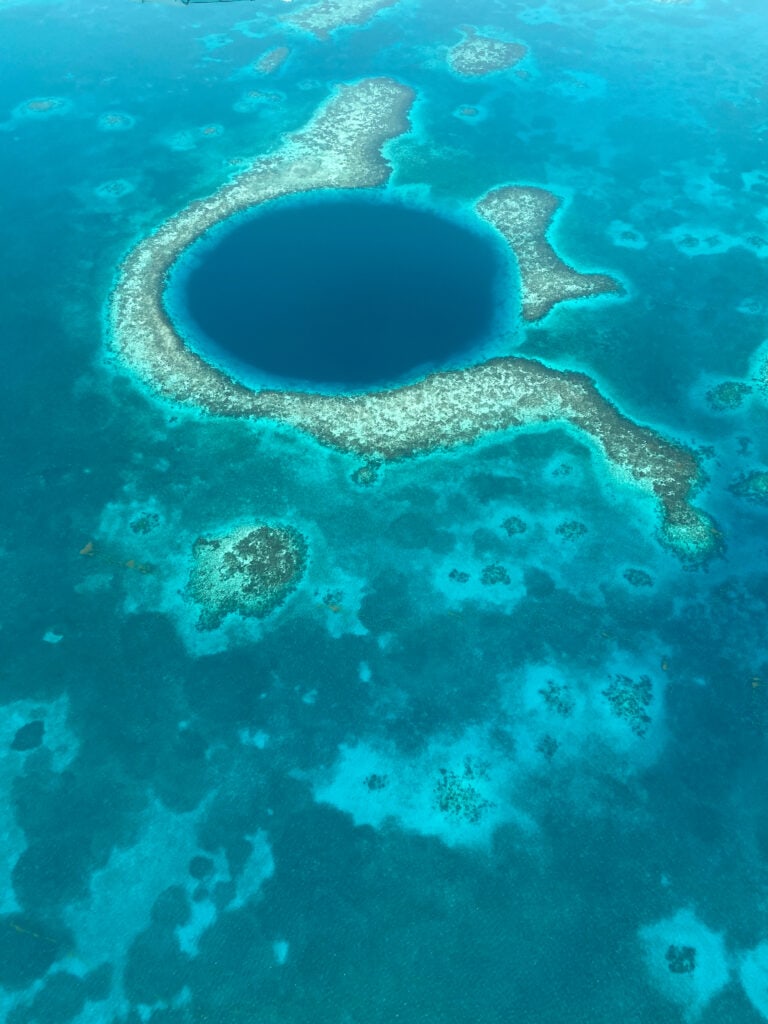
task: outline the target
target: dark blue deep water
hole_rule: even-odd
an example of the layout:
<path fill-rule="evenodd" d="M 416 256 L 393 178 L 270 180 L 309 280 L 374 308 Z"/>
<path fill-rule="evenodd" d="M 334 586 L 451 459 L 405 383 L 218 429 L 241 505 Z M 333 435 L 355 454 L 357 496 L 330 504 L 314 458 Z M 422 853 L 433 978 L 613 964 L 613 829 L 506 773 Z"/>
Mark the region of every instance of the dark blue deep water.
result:
<path fill-rule="evenodd" d="M 399 204 L 348 199 L 284 204 L 240 221 L 204 248 L 183 284 L 183 299 L 193 325 L 211 344 L 211 355 L 219 361 L 285 379 L 354 387 L 398 381 L 421 368 L 439 367 L 467 354 L 488 335 L 495 321 L 501 272 L 499 247 L 478 232 L 469 231 L 444 218 Z"/>
<path fill-rule="evenodd" d="M 768 312 L 768 14 L 765 0 L 398 0 L 372 20 L 317 39 L 283 20 L 315 0 L 192 3 L 121 0 L 0 0 L 0 1021 L 4 1024 L 764 1024 L 768 1019 Z M 661 542 L 654 499 L 608 468 L 601 449 L 555 418 L 533 430 L 507 428 L 467 446 L 386 464 L 362 462 L 270 421 L 229 421 L 162 399 L 109 351 L 105 312 L 119 262 L 137 241 L 299 131 L 339 84 L 387 74 L 416 90 L 410 132 L 385 147 L 392 177 L 369 203 L 354 195 L 286 201 L 204 239 L 182 259 L 166 293 L 181 324 L 194 330 L 179 287 L 188 268 L 217 344 L 234 337 L 252 378 L 315 380 L 318 391 L 506 352 L 588 375 L 623 414 L 696 452 L 703 472 L 695 502 L 718 523 L 723 548 L 706 563 L 685 562 Z M 564 200 L 549 240 L 574 268 L 616 275 L 627 294 L 563 303 L 535 325 L 521 320 L 517 268 L 472 214 L 477 199 L 499 185 L 548 188 Z M 191 579 L 196 551 L 214 551 L 219 537 L 256 523 L 298 530 L 306 540 L 306 573 L 281 606 L 261 620 L 228 611 L 217 625 L 201 623 L 200 592 L 226 583 L 228 563 Z M 516 69 L 471 80 L 455 77 L 445 58 L 466 24 L 528 48 Z M 257 62 L 278 45 L 291 50 L 280 70 L 262 75 Z"/>

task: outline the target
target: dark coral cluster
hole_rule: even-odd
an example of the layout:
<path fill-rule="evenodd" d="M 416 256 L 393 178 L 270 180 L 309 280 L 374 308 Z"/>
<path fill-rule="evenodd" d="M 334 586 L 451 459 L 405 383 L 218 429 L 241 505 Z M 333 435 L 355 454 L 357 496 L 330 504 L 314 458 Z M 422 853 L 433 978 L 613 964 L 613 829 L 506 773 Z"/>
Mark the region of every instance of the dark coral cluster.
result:
<path fill-rule="evenodd" d="M 556 682 L 551 679 L 547 681 L 546 686 L 538 691 L 543 698 L 545 703 L 549 709 L 564 717 L 569 717 L 572 713 L 574 709 L 575 703 L 570 691 L 570 687 L 566 684 Z"/>
<path fill-rule="evenodd" d="M 509 585 L 511 582 L 511 578 L 507 569 L 502 565 L 498 563 L 491 563 L 483 568 L 481 574 L 481 583 L 488 586 L 498 584 Z"/>
<path fill-rule="evenodd" d="M 670 972 L 680 974 L 693 973 L 696 965 L 696 951 L 695 947 L 685 946 L 670 945 L 665 955 Z"/>
<path fill-rule="evenodd" d="M 575 540 L 583 536 L 587 533 L 587 528 L 585 524 L 577 520 L 565 521 L 557 525 L 555 529 L 555 533 L 567 540 Z"/>
<path fill-rule="evenodd" d="M 768 471 L 753 471 L 742 476 L 729 486 L 730 491 L 737 496 L 759 504 L 768 504 Z"/>
<path fill-rule="evenodd" d="M 440 768 L 435 790 L 436 805 L 441 812 L 470 823 L 477 823 L 481 818 L 485 810 L 495 806 L 493 802 L 484 797 L 474 782 L 488 778 L 488 766 L 483 762 L 474 762 L 471 758 L 467 757 L 461 770 L 457 772 L 446 768 Z"/>
<path fill-rule="evenodd" d="M 627 568 L 623 574 L 624 579 L 633 587 L 638 588 L 652 587 L 654 583 L 653 579 L 648 573 L 643 570 L 635 568 Z"/>
<path fill-rule="evenodd" d="M 512 515 L 505 519 L 501 524 L 507 535 L 511 537 L 522 534 L 527 531 L 527 524 L 518 516 Z"/>
<path fill-rule="evenodd" d="M 648 676 L 642 675 L 636 680 L 622 674 L 617 674 L 611 678 L 610 684 L 602 693 L 608 701 L 615 715 L 627 722 L 633 733 L 640 737 L 645 735 L 651 722 L 646 710 L 653 698 L 652 683 Z"/>
<path fill-rule="evenodd" d="M 307 559 L 307 544 L 302 534 L 293 527 L 259 524 L 249 527 L 240 527 L 223 536 L 198 538 L 193 547 L 194 565 L 188 584 L 188 594 L 201 605 L 199 629 L 216 629 L 228 614 L 235 613 L 245 617 L 263 618 L 281 604 L 298 583 L 304 572 Z"/>
<path fill-rule="evenodd" d="M 740 407 L 745 399 L 752 391 L 752 387 L 742 382 L 732 381 L 725 381 L 706 392 L 706 400 L 709 406 L 713 411 L 720 412 L 731 411 Z"/>

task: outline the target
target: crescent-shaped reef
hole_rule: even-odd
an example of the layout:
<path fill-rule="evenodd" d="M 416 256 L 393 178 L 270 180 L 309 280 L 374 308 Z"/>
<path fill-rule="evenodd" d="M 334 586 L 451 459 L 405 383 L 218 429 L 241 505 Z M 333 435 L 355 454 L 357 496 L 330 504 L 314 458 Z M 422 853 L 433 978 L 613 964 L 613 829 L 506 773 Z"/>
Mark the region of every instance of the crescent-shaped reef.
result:
<path fill-rule="evenodd" d="M 340 87 L 300 132 L 287 138 L 276 151 L 261 158 L 206 199 L 194 201 L 136 244 L 120 265 L 108 308 L 110 346 L 121 362 L 158 394 L 215 416 L 273 420 L 308 433 L 327 446 L 371 460 L 398 460 L 477 440 L 482 435 L 540 424 L 561 424 L 575 429 L 598 449 L 617 476 L 655 496 L 660 514 L 662 539 L 684 559 L 703 560 L 719 548 L 719 535 L 711 520 L 691 500 L 701 481 L 699 462 L 690 450 L 623 415 L 584 374 L 558 370 L 532 359 L 508 356 L 461 369 L 434 373 L 405 386 L 350 395 L 250 388 L 199 357 L 172 326 L 162 298 L 170 268 L 191 244 L 214 225 L 248 208 L 284 196 L 320 189 L 374 188 L 387 182 L 391 168 L 382 153 L 383 144 L 405 132 L 414 95 L 409 88 L 389 78 L 371 78 Z M 543 235 L 559 202 L 538 189 L 500 189 L 480 200 L 479 211 L 517 248 L 521 231 L 529 231 L 528 256 L 516 250 L 528 303 L 523 317 L 535 320 L 556 302 L 573 297 L 580 276 L 579 296 L 618 288 L 610 277 L 579 274 L 560 262 Z M 550 283 L 546 280 L 554 259 L 558 265 Z"/>

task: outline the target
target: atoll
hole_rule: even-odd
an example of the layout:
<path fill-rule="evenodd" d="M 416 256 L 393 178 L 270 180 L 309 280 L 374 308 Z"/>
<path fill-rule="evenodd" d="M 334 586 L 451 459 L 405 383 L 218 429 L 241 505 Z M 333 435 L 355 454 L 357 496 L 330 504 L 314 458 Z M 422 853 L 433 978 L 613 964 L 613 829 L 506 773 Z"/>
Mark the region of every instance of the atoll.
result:
<path fill-rule="evenodd" d="M 209 630 L 217 628 L 227 615 L 235 613 L 243 617 L 263 618 L 280 605 L 297 586 L 304 572 L 307 559 L 307 544 L 302 534 L 292 527 L 263 524 L 239 526 L 223 535 L 199 537 L 193 547 L 194 563 L 187 587 L 187 595 L 201 607 L 198 629 Z"/>
<path fill-rule="evenodd" d="M 327 38 L 333 31 L 343 26 L 361 25 L 367 22 L 379 11 L 395 5 L 399 0 L 317 0 L 317 2 L 303 6 L 283 17 L 284 21 L 323 40 Z"/>
<path fill-rule="evenodd" d="M 559 197 L 543 189 L 529 186 L 506 186 L 488 192 L 476 205 L 477 212 L 500 232 L 510 246 L 519 267 L 522 292 L 522 315 L 524 320 L 532 322 L 542 319 L 555 305 L 566 300 L 587 298 L 602 294 L 624 295 L 624 288 L 617 280 L 605 274 L 581 273 L 561 260 L 545 236 L 562 201 Z"/>
<path fill-rule="evenodd" d="M 479 77 L 509 69 L 519 62 L 527 52 L 525 45 L 518 43 L 481 35 L 473 26 L 462 26 L 461 30 L 464 34 L 464 38 L 450 49 L 447 56 L 449 66 L 453 72 L 464 77 Z"/>
<path fill-rule="evenodd" d="M 386 182 L 391 170 L 381 150 L 384 143 L 407 129 L 412 90 L 386 77 L 340 87 L 301 132 L 286 138 L 279 149 L 255 162 L 206 199 L 194 201 L 139 242 L 122 261 L 108 305 L 109 344 L 121 363 L 163 397 L 216 416 L 275 421 L 310 434 L 322 444 L 379 464 L 478 440 L 487 434 L 543 424 L 564 424 L 579 431 L 595 445 L 618 476 L 655 496 L 661 513 L 662 539 L 684 559 L 698 562 L 718 551 L 719 535 L 712 521 L 690 501 L 701 481 L 698 460 L 691 451 L 624 417 L 585 374 L 554 369 L 532 359 L 506 356 L 461 369 L 435 373 L 406 386 L 346 396 L 248 387 L 202 359 L 188 346 L 169 320 L 162 300 L 168 272 L 185 250 L 210 228 L 229 217 L 276 198 L 317 189 L 373 188 Z M 544 200 L 548 210 L 555 209 L 558 199 L 541 190 L 504 189 L 486 196 L 479 206 L 501 224 L 522 194 Z M 579 294 L 597 293 L 592 277 L 564 268 L 580 284 Z M 557 265 L 555 286 L 547 287 L 546 304 L 574 294 L 560 288 Z M 529 291 L 526 310 L 541 309 L 542 295 Z M 599 278 L 607 289 L 619 288 L 610 278 Z M 530 253 L 520 261 L 530 270 Z"/>

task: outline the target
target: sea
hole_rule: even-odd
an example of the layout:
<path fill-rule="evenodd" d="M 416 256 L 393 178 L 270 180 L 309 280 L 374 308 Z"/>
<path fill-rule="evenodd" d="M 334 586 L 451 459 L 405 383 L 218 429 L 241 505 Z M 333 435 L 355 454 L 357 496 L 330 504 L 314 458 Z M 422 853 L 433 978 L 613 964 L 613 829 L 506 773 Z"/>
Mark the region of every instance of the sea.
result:
<path fill-rule="evenodd" d="M 129 0 L 0 0 L 0 456 L 0 1019 L 12 1024 L 752 1024 L 768 1019 L 768 17 L 764 0 L 402 0 L 320 39 L 287 21 L 307 0 L 167 3 Z M 245 217 L 185 257 L 167 291 L 168 314 L 198 325 L 198 351 L 272 386 L 349 393 L 391 387 L 492 356 L 515 355 L 587 375 L 623 415 L 697 455 L 701 471 L 694 502 L 715 521 L 720 542 L 705 558 L 682 558 L 661 536 L 657 503 L 611 468 L 587 436 L 556 421 L 385 464 L 336 450 L 282 423 L 225 420 L 160 396 L 109 348 L 108 300 L 126 253 L 177 211 L 208 195 L 303 126 L 341 84 L 386 75 L 415 90 L 409 131 L 385 146 L 391 179 L 372 193 L 290 197 Z M 537 186 L 562 200 L 547 239 L 569 266 L 620 280 L 624 292 L 561 303 L 536 323 L 522 319 L 517 263 L 473 211 L 478 198 L 499 185 Z M 257 617 L 243 603 L 205 625 L 191 578 L 199 545 L 260 524 L 302 535 L 307 564 L 277 607 Z M 467 78 L 451 70 L 448 51 L 472 31 L 526 47 L 515 67 Z M 255 67 L 265 52 L 285 45 L 289 56 L 269 75 Z M 355 3 L 323 0 L 347 18 Z"/>

